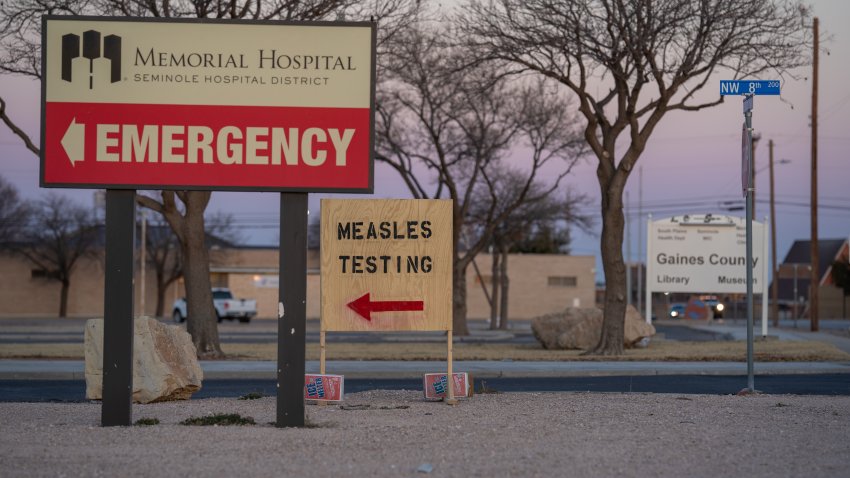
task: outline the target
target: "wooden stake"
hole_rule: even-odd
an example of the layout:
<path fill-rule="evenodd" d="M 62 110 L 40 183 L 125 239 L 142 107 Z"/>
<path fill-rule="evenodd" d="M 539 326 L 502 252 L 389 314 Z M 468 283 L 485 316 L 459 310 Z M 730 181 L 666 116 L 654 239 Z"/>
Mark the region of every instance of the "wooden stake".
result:
<path fill-rule="evenodd" d="M 448 385 L 446 403 L 450 405 L 456 405 L 458 402 L 454 395 L 453 384 L 453 332 L 451 329 L 447 331 L 447 387 Z"/>
<path fill-rule="evenodd" d="M 326 374 L 326 333 L 324 330 L 320 330 L 320 374 Z"/>
<path fill-rule="evenodd" d="M 320 328 L 320 374 L 324 375 L 326 372 L 326 331 Z M 328 402 L 321 401 L 317 401 L 317 406 L 326 406 Z"/>

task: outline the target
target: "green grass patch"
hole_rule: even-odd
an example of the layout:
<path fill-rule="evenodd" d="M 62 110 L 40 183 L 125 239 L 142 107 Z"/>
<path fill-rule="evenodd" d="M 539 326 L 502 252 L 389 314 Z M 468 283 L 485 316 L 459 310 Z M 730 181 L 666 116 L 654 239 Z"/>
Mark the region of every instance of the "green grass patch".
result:
<path fill-rule="evenodd" d="M 179 423 L 182 425 L 195 426 L 228 426 L 255 425 L 256 423 L 252 417 L 243 417 L 238 414 L 216 414 L 204 417 L 191 417 Z"/>
<path fill-rule="evenodd" d="M 257 392 L 251 392 L 239 397 L 239 400 L 254 400 L 259 399 L 264 397 L 263 393 Z"/>
<path fill-rule="evenodd" d="M 156 418 L 142 418 L 137 420 L 134 424 L 134 425 L 139 426 L 150 426 L 157 425 L 161 422 Z"/>

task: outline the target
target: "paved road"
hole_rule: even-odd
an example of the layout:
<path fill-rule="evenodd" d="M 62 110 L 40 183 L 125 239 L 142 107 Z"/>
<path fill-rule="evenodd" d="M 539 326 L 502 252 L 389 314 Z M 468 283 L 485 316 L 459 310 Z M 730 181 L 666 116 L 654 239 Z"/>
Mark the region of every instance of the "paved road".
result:
<path fill-rule="evenodd" d="M 719 376 L 691 375 L 671 376 L 639 376 L 492 378 L 474 381 L 476 393 L 485 388 L 497 392 L 559 392 L 568 391 L 700 394 L 725 395 L 734 393 L 746 387 L 746 377 L 726 375 Z M 85 402 L 85 382 L 81 380 L 0 380 L 0 402 Z M 847 374 L 808 374 L 804 375 L 769 375 L 756 377 L 756 389 L 764 393 L 771 394 L 850 396 L 850 381 Z M 269 380 L 213 379 L 204 381 L 203 389 L 193 398 L 240 397 L 251 392 L 257 392 L 267 396 L 274 396 L 277 382 Z M 345 393 L 352 393 L 369 390 L 422 390 L 422 381 L 415 379 L 345 379 Z"/>
<path fill-rule="evenodd" d="M 0 345 L 5 344 L 35 343 L 39 344 L 82 343 L 85 319 L 29 318 L 1 318 L 0 323 Z M 273 343 L 277 341 L 277 321 L 268 319 L 259 319 L 247 324 L 225 321 L 218 326 L 222 343 L 245 343 L 249 344 L 264 343 Z M 509 331 L 489 331 L 485 320 L 470 320 L 469 325 L 473 335 L 457 338 L 460 342 L 529 344 L 536 343 L 528 321 L 516 322 Z M 337 332 L 327 334 L 326 339 L 330 343 L 353 342 L 371 343 L 384 342 L 445 342 L 445 335 L 441 332 L 391 332 L 375 333 L 353 332 Z M 732 340 L 733 336 L 724 330 L 699 329 L 681 321 L 668 323 L 656 323 L 656 331 L 667 340 L 688 341 Z M 311 343 L 319 343 L 319 324 L 317 320 L 309 320 L 307 325 L 306 342 Z"/>

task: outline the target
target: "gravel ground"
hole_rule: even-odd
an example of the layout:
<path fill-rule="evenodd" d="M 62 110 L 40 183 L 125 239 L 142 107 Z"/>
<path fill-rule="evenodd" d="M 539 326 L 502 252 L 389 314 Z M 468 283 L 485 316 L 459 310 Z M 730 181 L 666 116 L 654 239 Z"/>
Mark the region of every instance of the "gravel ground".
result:
<path fill-rule="evenodd" d="M 422 401 L 420 391 L 374 391 L 348 395 L 341 406 L 307 406 L 310 429 L 278 429 L 269 423 L 275 420 L 275 398 L 269 397 L 257 400 L 211 399 L 134 406 L 133 418 L 159 418 L 160 425 L 100 428 L 100 403 L 0 403 L 0 477 L 67 476 L 349 476 L 366 477 L 431 476 L 495 477 L 508 476 L 659 476 L 834 477 L 850 475 L 850 397 L 791 396 L 777 395 L 743 396 L 571 393 L 513 393 L 478 395 L 455 406 Z M 257 426 L 208 427 L 179 425 L 183 419 L 217 413 L 237 413 L 255 418 Z"/>

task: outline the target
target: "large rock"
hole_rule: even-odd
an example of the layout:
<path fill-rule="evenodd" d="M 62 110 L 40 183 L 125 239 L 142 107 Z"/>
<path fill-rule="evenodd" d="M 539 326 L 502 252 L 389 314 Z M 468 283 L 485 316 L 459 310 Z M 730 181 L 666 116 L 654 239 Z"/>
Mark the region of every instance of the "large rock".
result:
<path fill-rule="evenodd" d="M 164 324 L 152 318 L 144 318 L 134 319 L 133 366 L 133 401 L 137 403 L 147 403 L 164 401 L 189 399 L 194 392 L 200 390 L 203 374 L 197 358 L 196 350 L 188 333 L 180 327 Z M 85 329 L 85 363 L 86 395 L 87 399 L 102 399 L 103 365 L 103 319 L 92 319 L 87 321 Z"/>
<path fill-rule="evenodd" d="M 598 308 L 583 309 L 577 308 L 568 308 L 564 312 L 545 315 L 532 320 L 532 331 L 539 342 L 547 349 L 579 349 L 586 350 L 595 346 L 599 341 L 601 333 L 603 318 L 603 311 Z M 646 322 L 633 306 L 628 306 L 626 313 L 624 339 L 624 346 L 630 348 L 644 338 L 655 334 L 655 328 Z"/>

